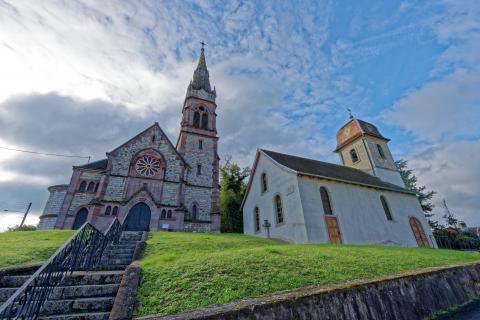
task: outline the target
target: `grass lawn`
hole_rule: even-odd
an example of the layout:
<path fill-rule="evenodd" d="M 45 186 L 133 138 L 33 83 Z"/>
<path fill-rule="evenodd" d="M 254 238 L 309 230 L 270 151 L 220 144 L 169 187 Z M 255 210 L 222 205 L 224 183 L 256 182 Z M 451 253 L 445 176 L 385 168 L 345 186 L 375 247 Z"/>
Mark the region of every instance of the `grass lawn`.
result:
<path fill-rule="evenodd" d="M 73 234 L 73 230 L 53 230 L 51 231 L 28 231 L 6 232 L 0 233 L 0 267 L 3 267 L 27 263 L 42 262 L 46 260 Z"/>
<path fill-rule="evenodd" d="M 142 282 L 138 292 L 139 305 L 135 315 L 162 314 L 166 315 L 190 310 L 207 305 L 228 302 L 242 298 L 268 294 L 279 291 L 307 286 L 343 282 L 349 280 L 370 278 L 430 267 L 476 261 L 480 261 L 480 254 L 445 250 L 375 246 L 314 244 L 302 245 L 282 244 L 268 240 L 243 235 L 229 234 L 214 235 L 205 234 L 150 232 L 146 252 L 141 262 L 142 272 Z"/>

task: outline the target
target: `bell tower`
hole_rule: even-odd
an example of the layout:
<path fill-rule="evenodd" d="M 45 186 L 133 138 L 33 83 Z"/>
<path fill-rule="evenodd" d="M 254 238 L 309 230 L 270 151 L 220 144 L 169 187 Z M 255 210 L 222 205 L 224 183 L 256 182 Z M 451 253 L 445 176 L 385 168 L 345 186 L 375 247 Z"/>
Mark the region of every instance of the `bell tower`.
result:
<path fill-rule="evenodd" d="M 395 162 L 388 146 L 389 139 L 384 137 L 373 124 L 360 120 L 350 116 L 350 120 L 345 125 L 341 127 L 336 136 L 337 140 L 337 146 L 335 151 L 339 154 L 343 165 L 362 170 L 381 179 L 382 180 L 402 187 L 406 187 L 396 167 Z"/>
<path fill-rule="evenodd" d="M 216 91 L 210 87 L 209 72 L 207 68 L 205 56 L 204 43 L 202 44 L 200 55 L 193 77 L 188 87 L 182 110 L 181 130 L 177 142 L 177 149 L 189 166 L 186 173 L 186 185 L 184 193 L 184 205 L 192 220 L 210 220 L 210 214 L 219 212 L 218 202 L 219 192 L 219 162 L 217 146 L 218 140 L 216 126 Z"/>

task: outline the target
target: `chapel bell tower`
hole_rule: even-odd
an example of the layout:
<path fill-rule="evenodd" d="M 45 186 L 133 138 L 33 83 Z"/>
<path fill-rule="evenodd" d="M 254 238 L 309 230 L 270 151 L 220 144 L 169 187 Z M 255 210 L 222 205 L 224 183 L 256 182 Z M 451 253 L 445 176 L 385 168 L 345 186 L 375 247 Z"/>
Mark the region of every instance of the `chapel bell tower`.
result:
<path fill-rule="evenodd" d="M 219 192 L 218 188 L 219 176 L 218 140 L 216 126 L 216 93 L 215 88 L 211 89 L 209 78 L 209 72 L 207 68 L 203 42 L 200 55 L 192 80 L 188 86 L 182 110 L 181 130 L 177 143 L 177 149 L 189 165 L 186 179 L 189 186 L 185 192 L 185 205 L 194 218 L 201 220 L 207 220 L 211 213 L 219 213 L 218 202 Z M 194 197 L 195 192 L 197 199 L 199 193 L 209 197 L 198 200 L 194 208 L 192 203 L 189 203 L 189 199 Z"/>
<path fill-rule="evenodd" d="M 339 154 L 343 165 L 362 170 L 381 179 L 382 180 L 402 187 L 406 187 L 397 169 L 393 158 L 388 146 L 389 139 L 382 136 L 377 127 L 369 123 L 350 116 L 350 120 L 345 125 L 341 127 L 336 136 L 337 140 L 337 146 L 335 151 Z"/>

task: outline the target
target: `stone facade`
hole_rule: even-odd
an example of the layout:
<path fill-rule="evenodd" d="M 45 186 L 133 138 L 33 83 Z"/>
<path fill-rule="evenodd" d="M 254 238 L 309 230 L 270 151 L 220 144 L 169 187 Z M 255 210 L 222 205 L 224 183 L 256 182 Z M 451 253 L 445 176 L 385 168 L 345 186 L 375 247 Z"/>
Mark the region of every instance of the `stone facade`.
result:
<path fill-rule="evenodd" d="M 181 130 L 175 147 L 157 123 L 108 153 L 106 159 L 73 168 L 73 174 L 69 185 L 49 188 L 50 196 L 39 224 L 40 229 L 68 229 L 78 227 L 82 219 L 102 229 L 106 229 L 116 216 L 126 223 L 127 228 L 145 227 L 150 230 L 173 230 L 197 232 L 219 232 L 218 196 L 219 164 L 217 152 L 217 144 L 215 90 L 211 90 L 208 77 L 203 48 L 191 85 L 190 83 L 182 110 Z M 147 227 L 137 225 L 137 214 L 143 215 L 142 219 L 150 221 Z M 139 213 L 137 203 L 148 206 L 149 213 Z"/>

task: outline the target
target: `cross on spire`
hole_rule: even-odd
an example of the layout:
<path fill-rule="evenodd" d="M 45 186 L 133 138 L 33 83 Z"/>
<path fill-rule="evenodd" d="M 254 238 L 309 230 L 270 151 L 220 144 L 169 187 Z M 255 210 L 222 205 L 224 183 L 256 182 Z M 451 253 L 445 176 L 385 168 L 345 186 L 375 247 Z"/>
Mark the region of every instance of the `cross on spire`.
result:
<path fill-rule="evenodd" d="M 205 46 L 208 44 L 204 43 L 204 41 L 201 41 L 200 43 L 202 47 L 202 51 L 204 49 L 204 45 Z"/>
<path fill-rule="evenodd" d="M 347 107 L 348 108 L 346 108 L 349 114 L 349 118 L 352 119 L 354 118 L 352 114 L 352 110 L 351 109 Z"/>

